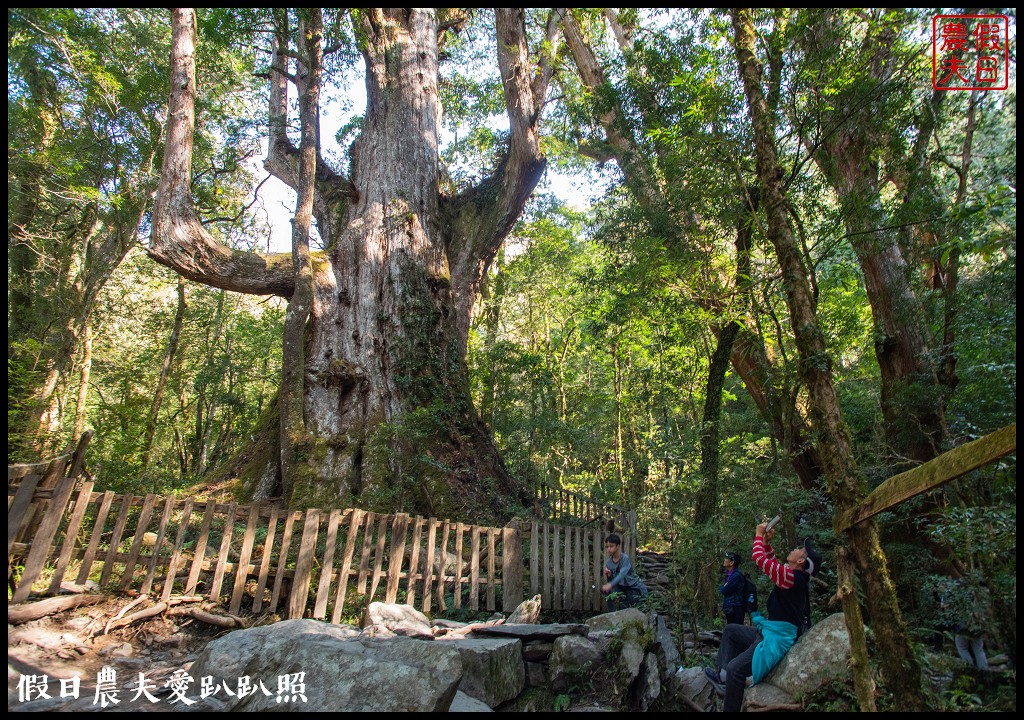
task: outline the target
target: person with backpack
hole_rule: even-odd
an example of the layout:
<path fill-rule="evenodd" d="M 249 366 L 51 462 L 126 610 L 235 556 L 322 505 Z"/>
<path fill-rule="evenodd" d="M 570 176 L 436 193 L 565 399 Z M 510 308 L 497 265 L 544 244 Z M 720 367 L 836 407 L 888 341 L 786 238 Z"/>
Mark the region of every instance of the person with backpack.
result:
<path fill-rule="evenodd" d="M 739 571 L 740 554 L 732 552 L 728 552 L 724 554 L 723 567 L 725 574 L 724 582 L 720 585 L 719 590 L 723 597 L 722 602 L 722 607 L 727 624 L 743 624 L 746 612 L 745 595 L 746 577 Z"/>
<path fill-rule="evenodd" d="M 807 539 L 788 554 L 784 563 L 777 559 L 770 542 L 775 532 L 763 523 L 756 526 L 752 554 L 753 560 L 775 586 L 767 600 L 768 618 L 756 612 L 752 617 L 754 627 L 734 624 L 726 625 L 722 636 L 715 669 L 707 668 L 705 672 L 719 694 L 724 695 L 722 712 L 740 712 L 748 676 L 755 685 L 782 659 L 795 642 L 805 623 L 809 610 L 809 593 L 810 577 L 821 567 L 821 557 Z"/>

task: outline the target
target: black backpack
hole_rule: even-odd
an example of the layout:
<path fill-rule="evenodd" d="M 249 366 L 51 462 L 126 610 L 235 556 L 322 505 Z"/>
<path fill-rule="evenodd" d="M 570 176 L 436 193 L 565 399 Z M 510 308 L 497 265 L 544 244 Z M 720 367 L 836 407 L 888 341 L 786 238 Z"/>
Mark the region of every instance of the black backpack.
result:
<path fill-rule="evenodd" d="M 757 589 L 755 583 L 745 574 L 743 574 L 744 583 L 743 596 L 743 605 L 745 612 L 750 613 L 756 612 L 758 608 Z"/>

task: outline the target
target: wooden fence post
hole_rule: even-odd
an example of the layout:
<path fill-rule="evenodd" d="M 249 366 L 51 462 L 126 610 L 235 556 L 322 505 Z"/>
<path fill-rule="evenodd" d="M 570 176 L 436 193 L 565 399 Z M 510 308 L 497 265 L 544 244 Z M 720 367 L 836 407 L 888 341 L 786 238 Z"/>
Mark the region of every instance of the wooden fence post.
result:
<path fill-rule="evenodd" d="M 503 612 L 512 612 L 523 599 L 522 594 L 522 576 L 523 572 L 521 534 L 517 527 L 504 527 L 503 532 L 503 562 L 502 569 L 503 591 Z"/>

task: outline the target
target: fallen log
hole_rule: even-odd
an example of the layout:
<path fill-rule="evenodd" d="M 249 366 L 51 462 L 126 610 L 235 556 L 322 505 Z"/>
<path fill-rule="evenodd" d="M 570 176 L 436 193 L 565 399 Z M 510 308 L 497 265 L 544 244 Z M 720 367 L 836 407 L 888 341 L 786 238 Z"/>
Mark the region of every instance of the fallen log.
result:
<path fill-rule="evenodd" d="M 144 609 L 125 617 L 108 622 L 103 634 L 107 634 L 110 630 L 129 625 L 134 622 L 155 616 L 165 611 L 168 607 L 167 603 L 162 602 L 145 609 Z"/>
<path fill-rule="evenodd" d="M 229 615 L 218 615 L 194 608 L 192 608 L 188 614 L 193 618 L 202 622 L 215 626 L 228 628 L 245 627 L 244 621 L 240 617 Z"/>
<path fill-rule="evenodd" d="M 107 622 L 102 632 L 98 633 L 98 635 L 103 635 L 108 634 L 116 622 L 123 618 L 129 610 L 141 604 L 149 599 L 149 596 L 144 594 L 138 597 L 123 607 Z"/>
<path fill-rule="evenodd" d="M 55 597 L 31 603 L 25 603 L 9 606 L 8 611 L 8 624 L 16 625 L 77 607 L 96 604 L 102 601 L 104 596 L 100 595 L 71 595 Z"/>

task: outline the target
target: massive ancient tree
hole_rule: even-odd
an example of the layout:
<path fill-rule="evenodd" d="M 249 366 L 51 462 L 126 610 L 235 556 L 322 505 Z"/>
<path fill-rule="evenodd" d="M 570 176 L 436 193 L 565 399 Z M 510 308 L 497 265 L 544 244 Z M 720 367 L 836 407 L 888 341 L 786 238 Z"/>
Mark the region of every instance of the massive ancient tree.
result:
<path fill-rule="evenodd" d="M 258 497 L 284 492 L 294 504 L 329 506 L 359 496 L 403 501 L 426 511 L 453 512 L 460 504 L 497 515 L 508 513 L 508 499 L 525 500 L 522 487 L 508 475 L 469 399 L 465 360 L 470 313 L 487 268 L 522 211 L 545 166 L 539 145 L 538 122 L 550 74 L 548 61 L 532 65 L 522 9 L 495 9 L 496 52 L 510 128 L 502 160 L 483 181 L 455 195 L 444 194 L 439 184 L 440 101 L 439 96 L 439 45 L 466 20 L 462 12 L 431 9 L 358 9 L 347 14 L 365 66 L 367 105 L 346 175 L 320 157 L 319 96 L 323 48 L 321 11 L 314 9 L 297 13 L 297 43 L 288 42 L 295 28 L 283 12 L 275 16 L 274 60 L 270 72 L 270 149 L 265 168 L 298 192 L 292 254 L 261 254 L 232 250 L 216 242 L 205 230 L 193 208 L 189 184 L 195 107 L 195 16 L 190 10 L 175 10 L 167 144 L 154 213 L 150 256 L 191 279 L 228 290 L 290 298 L 284 343 L 285 363 L 277 438 L 251 450 L 249 471 L 257 471 L 251 490 Z M 286 133 L 288 91 L 297 87 L 301 140 L 297 148 Z M 310 218 L 314 218 L 325 250 L 309 251 Z"/>

